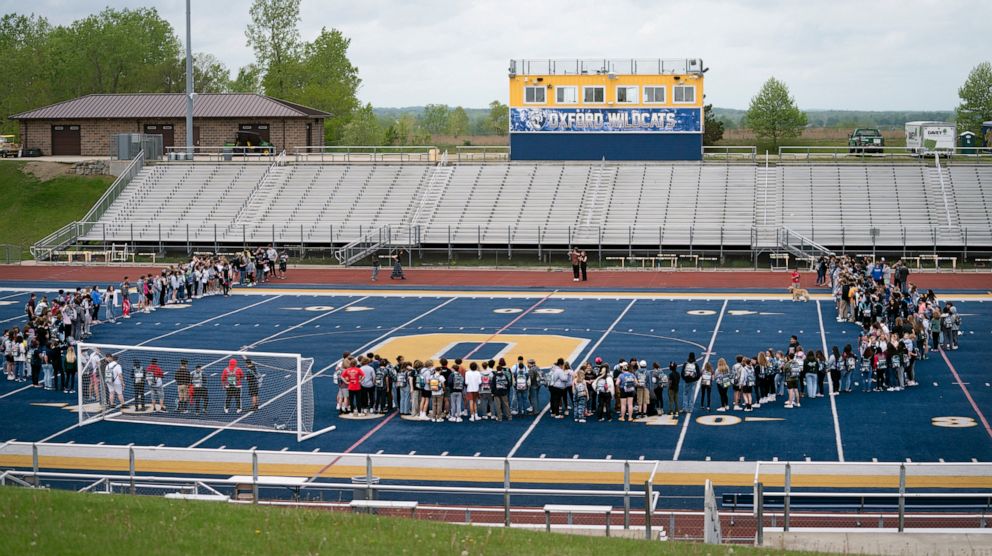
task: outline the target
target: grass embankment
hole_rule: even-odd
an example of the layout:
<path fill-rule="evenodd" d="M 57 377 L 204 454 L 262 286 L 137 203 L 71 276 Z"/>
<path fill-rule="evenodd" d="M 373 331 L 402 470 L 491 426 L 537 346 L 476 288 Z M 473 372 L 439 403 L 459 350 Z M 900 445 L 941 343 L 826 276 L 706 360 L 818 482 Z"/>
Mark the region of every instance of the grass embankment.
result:
<path fill-rule="evenodd" d="M 398 518 L 386 518 L 316 510 L 228 505 L 223 503 L 174 501 L 161 498 L 8 488 L 0 488 L 0 554 L 99 554 L 103 556 L 177 554 L 254 554 L 258 555 L 325 554 L 453 554 L 462 556 L 479 554 L 548 555 L 636 555 L 749 554 L 789 553 L 741 547 L 720 547 L 689 543 L 659 542 L 575 536 L 496 528 L 461 526 Z"/>
<path fill-rule="evenodd" d="M 30 258 L 29 246 L 61 227 L 84 216 L 113 180 L 111 176 L 78 176 L 63 173 L 68 165 L 53 163 L 2 161 L 0 165 L 0 236 L 0 243 L 22 246 L 22 257 Z M 37 169 L 41 178 L 25 171 L 26 168 Z"/>

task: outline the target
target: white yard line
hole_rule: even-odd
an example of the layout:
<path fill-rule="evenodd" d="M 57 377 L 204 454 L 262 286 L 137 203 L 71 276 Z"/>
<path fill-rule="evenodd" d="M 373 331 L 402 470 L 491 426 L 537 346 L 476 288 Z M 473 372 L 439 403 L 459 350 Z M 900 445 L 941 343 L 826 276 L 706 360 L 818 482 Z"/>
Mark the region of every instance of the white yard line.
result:
<path fill-rule="evenodd" d="M 844 462 L 845 460 L 840 429 L 839 424 L 839 420 L 833 388 L 832 379 L 829 375 L 825 380 L 828 384 L 830 403 L 835 434 L 836 448 L 839 462 Z M 816 302 L 820 331 L 823 353 L 829 354 L 825 335 L 825 330 L 823 322 L 822 311 L 820 303 L 818 299 Z"/>
<path fill-rule="evenodd" d="M 633 299 L 624 309 L 592 347 L 588 351 L 581 361 L 572 366 L 577 369 L 587 362 L 589 358 L 626 315 L 638 299 Z M 549 403 L 544 408 L 514 445 L 506 457 L 513 457 L 538 424 L 543 417 L 550 409 Z"/>
<path fill-rule="evenodd" d="M 692 415 L 692 411 L 701 386 L 700 382 L 697 380 L 693 394 L 690 401 L 690 408 L 681 408 L 686 411 L 684 418 L 683 425 L 676 446 L 673 457 L 674 462 L 678 460 L 682 449 Z M 705 367 L 713 352 L 713 348 L 729 301 L 725 299 L 722 306 L 701 367 Z"/>

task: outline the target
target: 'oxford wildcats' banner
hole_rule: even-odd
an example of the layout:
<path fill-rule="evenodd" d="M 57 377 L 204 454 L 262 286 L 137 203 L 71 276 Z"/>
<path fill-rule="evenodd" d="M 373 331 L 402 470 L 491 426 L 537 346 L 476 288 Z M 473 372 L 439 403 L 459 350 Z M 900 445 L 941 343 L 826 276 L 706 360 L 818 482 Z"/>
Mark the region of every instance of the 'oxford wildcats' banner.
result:
<path fill-rule="evenodd" d="M 605 109 L 593 108 L 510 108 L 510 132 L 600 132 L 673 133 L 700 133 L 702 129 L 702 110 L 698 108 L 609 108 Z"/>

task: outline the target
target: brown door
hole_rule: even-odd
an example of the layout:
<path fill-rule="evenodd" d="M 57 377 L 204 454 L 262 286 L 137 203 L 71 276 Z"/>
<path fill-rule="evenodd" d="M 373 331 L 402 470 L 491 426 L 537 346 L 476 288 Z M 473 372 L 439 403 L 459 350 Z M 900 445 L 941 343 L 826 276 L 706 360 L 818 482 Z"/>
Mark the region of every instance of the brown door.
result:
<path fill-rule="evenodd" d="M 194 146 L 200 146 L 200 127 L 198 126 L 193 126 L 193 140 Z"/>
<path fill-rule="evenodd" d="M 162 135 L 163 145 L 163 149 L 175 146 L 174 130 L 174 126 L 170 124 L 144 124 L 144 134 L 155 134 Z"/>
<path fill-rule="evenodd" d="M 52 155 L 57 156 L 61 155 L 66 156 L 76 156 L 81 155 L 81 137 L 79 125 L 54 125 L 52 128 Z"/>
<path fill-rule="evenodd" d="M 308 123 L 306 125 L 306 145 L 307 147 L 312 146 L 312 124 Z"/>

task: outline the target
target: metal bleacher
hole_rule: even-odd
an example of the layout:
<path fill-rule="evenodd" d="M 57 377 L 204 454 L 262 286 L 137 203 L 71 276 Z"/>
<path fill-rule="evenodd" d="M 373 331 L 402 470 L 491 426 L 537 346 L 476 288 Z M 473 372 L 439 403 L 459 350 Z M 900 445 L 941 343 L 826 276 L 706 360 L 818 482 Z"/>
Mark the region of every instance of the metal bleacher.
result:
<path fill-rule="evenodd" d="M 757 230 L 785 227 L 822 245 L 958 245 L 992 245 L 992 167 L 967 165 L 940 166 L 924 164 L 783 164 L 773 168 L 747 164 L 669 163 L 602 163 L 528 163 L 432 165 L 412 164 L 149 164 L 134 178 L 82 239 L 108 242 L 227 243 L 341 244 L 358 240 L 385 227 L 395 228 L 392 237 L 429 244 L 485 245 L 637 245 L 756 246 Z"/>

